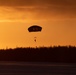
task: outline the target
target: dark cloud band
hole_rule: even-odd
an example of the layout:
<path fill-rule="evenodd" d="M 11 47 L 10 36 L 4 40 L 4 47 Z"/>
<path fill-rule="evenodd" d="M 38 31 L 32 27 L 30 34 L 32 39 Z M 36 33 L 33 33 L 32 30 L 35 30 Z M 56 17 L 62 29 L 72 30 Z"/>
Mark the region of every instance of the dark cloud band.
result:
<path fill-rule="evenodd" d="M 43 6 L 48 5 L 53 5 L 66 6 L 64 5 L 69 6 L 76 6 L 76 0 L 0 0 L 0 6 L 34 6 L 38 5 L 36 6 L 41 5 L 39 6 L 43 5 L 41 6 L 45 5 Z"/>
<path fill-rule="evenodd" d="M 0 0 L 0 6 L 5 6 L 6 8 L 6 6 L 14 8 L 16 10 L 24 12 L 28 11 L 32 13 L 33 13 L 37 14 L 34 16 L 38 15 L 41 15 L 38 17 L 40 18 L 40 16 L 42 17 L 46 16 L 44 17 L 46 18 L 47 16 L 47 18 L 52 16 L 52 15 L 56 17 L 57 16 L 68 16 L 70 18 L 76 18 L 76 0 Z"/>

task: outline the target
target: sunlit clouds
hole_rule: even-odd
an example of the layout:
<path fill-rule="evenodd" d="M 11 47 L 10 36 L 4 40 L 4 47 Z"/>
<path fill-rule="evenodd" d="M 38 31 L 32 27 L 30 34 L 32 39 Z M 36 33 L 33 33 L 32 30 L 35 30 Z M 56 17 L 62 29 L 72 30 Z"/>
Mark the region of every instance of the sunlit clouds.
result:
<path fill-rule="evenodd" d="M 17 22 L 21 21 L 22 22 L 27 20 L 28 22 L 28 19 L 29 15 L 31 19 L 31 16 L 29 12 L 28 13 L 26 12 L 20 12 L 10 7 L 0 7 L 0 23 L 2 20 L 2 22 L 6 21 L 4 22 Z M 26 14 L 28 15 L 25 15 Z M 30 19 L 29 18 L 29 20 L 30 20 Z"/>
<path fill-rule="evenodd" d="M 50 20 L 48 21 L 53 20 L 61 20 L 62 18 L 62 20 L 66 19 L 64 20 L 69 19 L 76 19 L 76 9 L 75 11 L 76 7 L 75 0 L 61 0 L 63 1 L 59 0 L 30 0 L 32 1 L 26 0 L 0 0 L 0 22 L 2 21 L 3 23 L 3 18 L 6 23 L 6 21 L 9 22 L 13 21 L 18 21 L 18 20 L 22 22 L 30 22 L 34 20 L 38 21 L 41 20 L 47 21 Z"/>

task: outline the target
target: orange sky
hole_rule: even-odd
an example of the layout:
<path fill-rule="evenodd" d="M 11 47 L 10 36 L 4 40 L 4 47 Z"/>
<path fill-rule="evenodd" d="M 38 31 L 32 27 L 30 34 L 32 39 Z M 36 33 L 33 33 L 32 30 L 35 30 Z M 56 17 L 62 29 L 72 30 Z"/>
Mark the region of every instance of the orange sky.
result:
<path fill-rule="evenodd" d="M 0 48 L 4 48 L 9 47 L 7 48 L 22 47 L 36 46 L 42 46 L 65 45 L 76 45 L 76 1 L 74 0 L 0 0 Z M 38 33 L 29 33 L 27 29 L 29 26 L 33 25 L 36 24 L 43 27 L 43 28 L 42 32 Z M 37 41 L 35 44 L 34 39 L 35 35 L 37 37 Z"/>

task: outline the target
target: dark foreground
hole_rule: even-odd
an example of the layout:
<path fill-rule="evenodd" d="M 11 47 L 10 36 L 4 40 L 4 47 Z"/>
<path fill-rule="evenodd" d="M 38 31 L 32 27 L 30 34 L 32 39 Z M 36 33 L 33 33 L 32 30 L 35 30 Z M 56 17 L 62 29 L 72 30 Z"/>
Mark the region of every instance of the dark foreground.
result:
<path fill-rule="evenodd" d="M 39 62 L 33 63 L 35 62 L 0 62 L 0 75 L 76 75 L 76 64 L 75 63 L 71 64 L 70 64 L 64 63 L 66 64 L 60 63 L 51 63 Z"/>
<path fill-rule="evenodd" d="M 5 49 L 0 50 L 0 61 L 15 61 L 30 62 L 50 62 L 54 63 L 52 62 L 59 63 L 76 63 L 76 47 L 70 46 L 57 46 L 59 47 L 53 46 L 55 47 L 47 47 L 33 48 L 21 48 L 7 49 L 3 50 Z"/>

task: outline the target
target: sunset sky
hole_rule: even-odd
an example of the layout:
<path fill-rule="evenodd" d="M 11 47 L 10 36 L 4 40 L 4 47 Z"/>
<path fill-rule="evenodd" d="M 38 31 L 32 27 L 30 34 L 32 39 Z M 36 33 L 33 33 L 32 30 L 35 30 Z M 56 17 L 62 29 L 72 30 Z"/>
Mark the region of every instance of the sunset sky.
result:
<path fill-rule="evenodd" d="M 24 47 L 28 47 L 43 46 L 47 46 L 62 45 L 60 46 L 65 45 L 71 45 L 76 46 L 76 0 L 0 0 L 0 48 L 4 48 L 9 47 L 7 48 Z M 27 29 L 28 29 L 29 26 L 34 25 L 35 25 L 35 24 L 40 26 L 43 27 L 42 32 L 34 33 L 29 33 Z M 34 37 L 37 37 L 37 41 L 35 44 L 34 40 Z"/>

